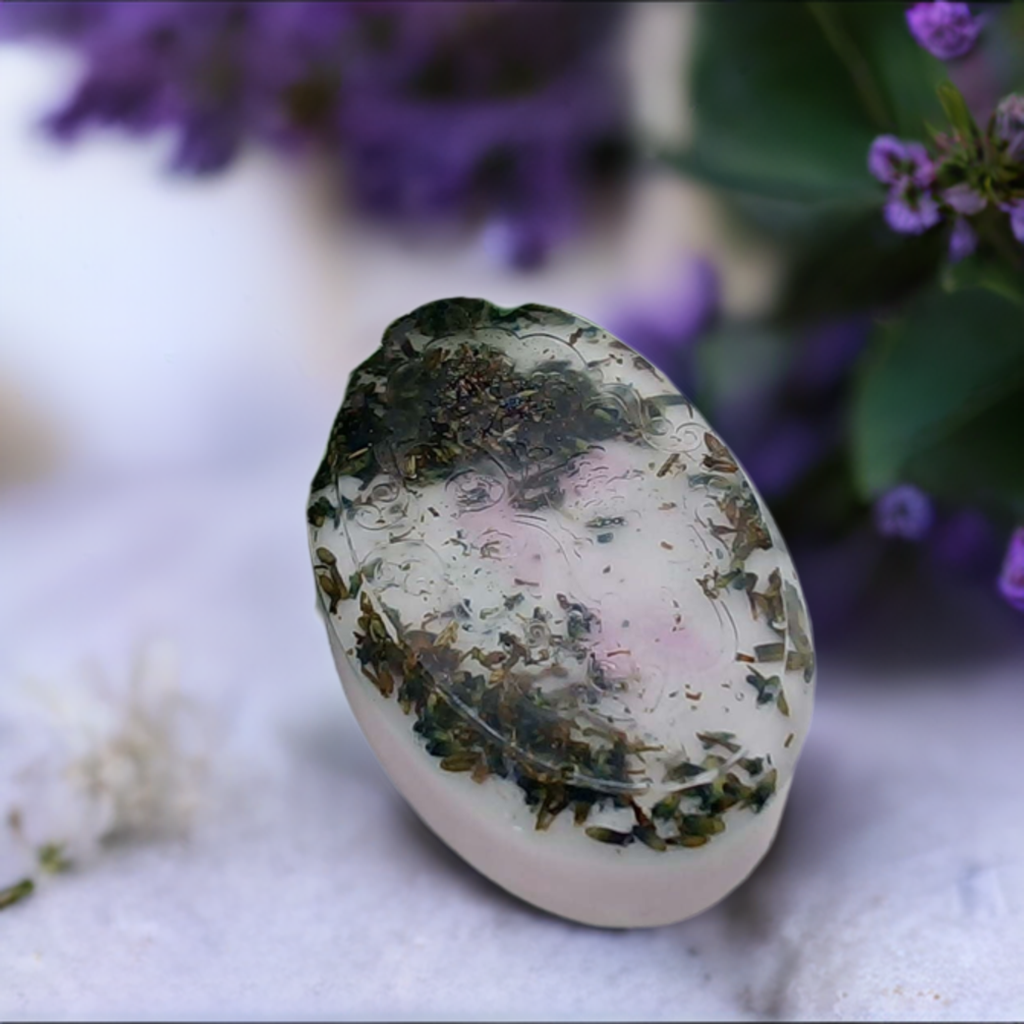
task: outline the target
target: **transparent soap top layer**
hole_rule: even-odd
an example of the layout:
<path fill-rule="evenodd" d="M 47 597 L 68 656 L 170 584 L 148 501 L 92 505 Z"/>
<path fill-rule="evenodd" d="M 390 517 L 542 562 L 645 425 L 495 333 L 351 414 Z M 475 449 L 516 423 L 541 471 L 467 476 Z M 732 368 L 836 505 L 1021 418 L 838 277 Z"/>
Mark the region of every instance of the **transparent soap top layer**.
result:
<path fill-rule="evenodd" d="M 307 507 L 314 564 L 324 611 L 355 672 L 402 708 L 420 740 L 445 770 L 514 779 L 541 816 L 602 802 L 629 806 L 658 849 L 666 833 L 657 823 L 658 810 L 696 795 L 705 810 L 763 806 L 794 761 L 809 718 L 814 674 L 813 641 L 799 585 L 777 527 L 730 452 L 687 399 L 648 361 L 589 321 L 545 306 L 501 310 L 481 300 L 455 299 L 428 304 L 390 326 L 380 349 L 353 373 Z"/>

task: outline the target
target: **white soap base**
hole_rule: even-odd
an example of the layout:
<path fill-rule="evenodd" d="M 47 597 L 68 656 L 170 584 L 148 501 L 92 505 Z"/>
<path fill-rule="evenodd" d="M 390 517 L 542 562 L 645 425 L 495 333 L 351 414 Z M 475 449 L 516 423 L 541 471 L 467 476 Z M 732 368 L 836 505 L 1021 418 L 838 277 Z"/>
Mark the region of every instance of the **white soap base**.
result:
<path fill-rule="evenodd" d="M 769 849 L 777 831 L 789 792 L 789 784 L 781 787 L 759 814 L 749 815 L 704 847 L 680 851 L 668 858 L 653 852 L 638 861 L 635 850 L 605 846 L 574 835 L 568 841 L 554 834 L 537 834 L 529 824 L 529 816 L 514 814 L 495 796 L 494 785 L 480 786 L 463 774 L 444 773 L 424 750 L 394 705 L 354 672 L 332 629 L 327 629 L 332 651 L 351 709 L 389 778 L 427 826 L 461 857 L 504 890 L 545 911 L 590 926 L 621 929 L 655 927 L 676 923 L 701 913 L 725 897 L 748 877 Z M 510 795 L 521 805 L 521 797 L 509 786 Z"/>

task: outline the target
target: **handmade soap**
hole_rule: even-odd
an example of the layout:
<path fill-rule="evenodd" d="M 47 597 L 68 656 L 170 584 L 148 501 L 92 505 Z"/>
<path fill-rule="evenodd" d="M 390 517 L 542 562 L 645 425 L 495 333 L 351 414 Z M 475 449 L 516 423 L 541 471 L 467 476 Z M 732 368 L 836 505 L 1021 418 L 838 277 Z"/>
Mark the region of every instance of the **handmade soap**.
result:
<path fill-rule="evenodd" d="M 535 305 L 502 310 L 480 299 L 448 299 L 425 305 L 389 326 L 379 349 L 353 372 L 312 486 L 307 515 L 316 588 L 337 667 L 355 715 L 390 778 L 428 826 L 475 868 L 512 893 L 554 913 L 593 925 L 634 928 L 679 921 L 714 904 L 743 880 L 767 850 L 775 834 L 811 715 L 815 667 L 810 625 L 793 565 L 770 514 L 733 455 L 684 395 L 650 362 L 594 324 L 558 309 Z"/>

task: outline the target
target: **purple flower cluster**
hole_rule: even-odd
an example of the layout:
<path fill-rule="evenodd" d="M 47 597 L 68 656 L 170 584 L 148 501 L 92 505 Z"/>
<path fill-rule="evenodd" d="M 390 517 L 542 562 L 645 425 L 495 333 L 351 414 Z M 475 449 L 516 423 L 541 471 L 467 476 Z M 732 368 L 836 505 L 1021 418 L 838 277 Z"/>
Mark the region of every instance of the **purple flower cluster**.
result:
<path fill-rule="evenodd" d="M 942 60 L 948 60 L 963 56 L 972 49 L 982 28 L 982 19 L 972 16 L 968 4 L 941 0 L 932 0 L 914 5 L 905 12 L 908 26 L 915 40 L 932 55 Z"/>
<path fill-rule="evenodd" d="M 178 170 L 204 174 L 226 167 L 249 138 L 289 151 L 315 142 L 342 158 L 347 186 L 360 208 L 414 222 L 484 217 L 489 223 L 488 248 L 502 260 L 524 266 L 539 262 L 550 247 L 575 228 L 585 197 L 606 172 L 620 170 L 627 145 L 625 89 L 616 51 L 622 4 L 518 3 L 315 2 L 261 3 L 232 0 L 195 5 L 182 2 L 4 4 L 0 24 L 7 35 L 48 34 L 78 47 L 85 69 L 77 89 L 48 122 L 56 136 L 69 140 L 91 125 L 113 125 L 138 134 L 168 129 L 176 139 L 172 163 Z"/>
<path fill-rule="evenodd" d="M 1013 235 L 1024 244 L 1024 97 L 1013 93 L 1002 100 L 995 111 L 986 138 L 978 136 L 976 128 L 964 129 L 966 136 L 936 134 L 940 155 L 934 160 L 921 143 L 883 135 L 876 138 L 869 149 L 867 165 L 871 174 L 889 188 L 884 211 L 885 220 L 895 232 L 918 235 L 948 219 L 952 224 L 949 240 L 949 258 L 953 263 L 974 253 L 979 238 L 969 219 L 979 216 L 990 206 L 1007 214 Z"/>
<path fill-rule="evenodd" d="M 963 578 L 992 578 L 998 571 L 999 560 L 1000 531 L 993 521 L 979 509 L 968 507 L 940 507 L 929 494 L 912 484 L 901 484 L 885 492 L 876 500 L 873 510 L 875 529 L 881 537 L 912 542 L 923 546 L 934 564 Z"/>
<path fill-rule="evenodd" d="M 989 206 L 1007 213 L 1013 236 L 1024 243 L 1024 96 L 1012 94 L 1001 99 L 984 135 L 978 130 L 958 90 L 947 84 L 939 88 L 943 103 L 955 125 L 951 133 L 932 132 L 940 153 L 934 159 L 922 144 L 885 135 L 875 138 L 868 155 L 869 172 L 890 189 L 883 213 L 889 226 L 898 233 L 919 235 L 947 219 L 952 222 L 949 237 L 949 258 L 954 263 L 971 255 L 978 247 L 978 234 L 968 219 L 982 214 Z M 984 18 L 973 17 L 967 4 L 936 0 L 913 5 L 906 13 L 908 26 L 917 42 L 942 60 L 965 55 L 977 40 Z"/>
<path fill-rule="evenodd" d="M 932 502 L 928 495 L 913 485 L 905 484 L 893 488 L 881 496 L 875 504 L 874 512 L 876 527 L 883 536 L 901 538 L 913 541 L 922 540 L 931 530 L 934 520 L 934 510 Z"/>
<path fill-rule="evenodd" d="M 992 579 L 998 572 L 998 590 L 1005 600 L 1016 609 L 1024 612 L 1024 527 L 1020 527 L 1012 534 L 999 572 L 999 530 L 988 516 L 975 508 L 959 508 L 940 512 L 929 495 L 914 485 L 904 484 L 893 488 L 879 497 L 874 506 L 875 527 L 880 535 L 919 543 L 927 541 L 928 552 L 934 564 L 963 578 Z"/>

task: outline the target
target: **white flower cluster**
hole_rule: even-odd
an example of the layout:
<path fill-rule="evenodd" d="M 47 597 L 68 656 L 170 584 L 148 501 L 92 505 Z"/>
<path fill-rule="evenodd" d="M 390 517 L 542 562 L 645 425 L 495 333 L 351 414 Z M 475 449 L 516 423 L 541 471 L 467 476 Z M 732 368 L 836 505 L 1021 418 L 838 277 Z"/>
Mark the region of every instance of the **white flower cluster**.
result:
<path fill-rule="evenodd" d="M 0 887 L 43 871 L 85 863 L 112 841 L 136 841 L 181 835 L 187 830 L 197 806 L 206 765 L 203 753 L 208 744 L 204 719 L 179 688 L 176 650 L 167 642 L 146 645 L 136 658 L 126 684 L 114 687 L 106 677 L 86 674 L 61 684 L 33 681 L 0 699 Z"/>

